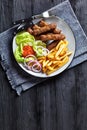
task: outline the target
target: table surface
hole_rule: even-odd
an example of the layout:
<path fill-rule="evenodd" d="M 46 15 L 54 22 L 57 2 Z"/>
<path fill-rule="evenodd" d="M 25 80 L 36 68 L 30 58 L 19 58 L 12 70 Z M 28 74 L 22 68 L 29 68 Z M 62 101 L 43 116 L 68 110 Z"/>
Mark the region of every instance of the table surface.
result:
<path fill-rule="evenodd" d="M 31 89 L 22 94 L 19 98 L 14 91 L 12 91 L 11 87 L 8 81 L 5 73 L 0 64 L 0 130 L 54 130 L 87 130 L 87 62 L 85 62 L 71 69 L 66 71 L 59 75 L 43 83 L 39 84 Z M 12 21 L 17 20 L 23 18 L 27 18 L 32 15 L 40 13 L 64 1 L 65 0 L 0 0 L 0 32 L 1 32 L 11 27 Z M 87 34 L 87 0 L 70 0 L 70 2 L 75 12 L 77 17 L 81 24 L 86 34 Z"/>

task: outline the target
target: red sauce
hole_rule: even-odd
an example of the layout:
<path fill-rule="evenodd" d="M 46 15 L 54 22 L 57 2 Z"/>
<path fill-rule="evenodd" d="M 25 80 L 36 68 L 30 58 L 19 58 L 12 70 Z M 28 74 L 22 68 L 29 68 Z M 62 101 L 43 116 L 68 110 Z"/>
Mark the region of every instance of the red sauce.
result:
<path fill-rule="evenodd" d="M 22 56 L 25 57 L 28 55 L 35 55 L 35 53 L 32 47 L 32 46 L 27 45 L 23 47 L 23 51 Z"/>

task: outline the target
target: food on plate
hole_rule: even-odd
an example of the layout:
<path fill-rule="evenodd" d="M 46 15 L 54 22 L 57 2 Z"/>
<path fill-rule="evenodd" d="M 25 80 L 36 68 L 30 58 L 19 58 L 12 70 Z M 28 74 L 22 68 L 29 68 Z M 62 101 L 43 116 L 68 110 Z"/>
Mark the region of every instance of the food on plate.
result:
<path fill-rule="evenodd" d="M 32 28 L 35 29 L 39 29 L 41 27 L 35 24 Z"/>
<path fill-rule="evenodd" d="M 41 57 L 38 58 L 38 60 L 42 65 L 42 72 L 47 74 L 48 75 L 54 72 L 64 65 L 69 61 L 69 55 L 73 54 L 71 53 L 73 52 L 69 51 L 67 45 L 68 45 L 68 41 L 64 40 L 61 40 L 57 45 L 57 46 L 52 49 L 49 53 L 48 55 Z"/>
<path fill-rule="evenodd" d="M 16 44 L 19 45 L 21 43 L 30 43 L 31 41 L 31 43 L 35 40 L 34 36 L 29 33 L 25 31 L 21 32 L 16 35 Z"/>
<path fill-rule="evenodd" d="M 44 41 L 53 40 L 61 40 L 65 39 L 65 36 L 62 34 L 55 34 L 49 33 L 45 35 L 46 34 L 44 34 L 39 37 L 40 39 L 40 40 Z"/>
<path fill-rule="evenodd" d="M 60 29 L 58 29 L 56 24 L 54 23 L 47 23 L 46 21 L 42 20 L 37 24 L 36 24 L 32 27 L 30 29 L 30 26 L 27 30 L 30 34 L 34 36 L 36 40 L 39 40 L 47 42 L 46 43 L 50 40 L 62 40 L 66 38 L 65 36 Z"/>
<path fill-rule="evenodd" d="M 54 23 L 47 23 L 46 21 L 42 20 L 37 24 L 33 25 L 33 26 L 28 28 L 28 29 L 21 32 L 17 34 L 15 38 L 16 44 L 17 45 L 16 50 L 15 49 L 14 55 L 18 63 L 20 63 L 24 65 L 24 67 L 30 71 L 37 73 L 41 72 L 47 74 L 45 75 L 49 75 L 57 70 L 64 65 L 69 61 L 69 57 L 72 53 L 68 48 L 68 41 L 64 38 L 66 38 L 65 36 L 60 29 L 58 29 L 56 24 Z"/>
<path fill-rule="evenodd" d="M 48 24 L 48 25 L 41 27 L 38 28 L 33 30 L 33 34 L 35 35 L 39 35 L 48 31 L 50 31 L 56 28 L 56 24 Z"/>
<path fill-rule="evenodd" d="M 41 26 L 39 27 L 47 26 L 48 24 L 48 23 L 42 20 L 39 22 L 39 26 L 37 27 Z M 61 30 L 56 28 L 53 30 L 52 29 L 53 33 L 57 33 L 55 34 L 60 33 L 61 33 Z"/>
<path fill-rule="evenodd" d="M 24 48 L 23 49 L 22 56 L 25 57 L 28 55 L 35 55 L 35 51 L 33 50 L 32 46 L 26 45 L 22 47 Z"/>
<path fill-rule="evenodd" d="M 29 27 L 27 31 L 31 34 L 33 34 L 33 30 Z"/>
<path fill-rule="evenodd" d="M 62 31 L 58 29 L 54 29 L 53 32 L 55 34 L 60 34 L 61 32 Z"/>
<path fill-rule="evenodd" d="M 42 27 L 48 25 L 48 23 L 43 20 L 42 19 L 39 23 L 39 26 Z"/>
<path fill-rule="evenodd" d="M 53 49 L 55 47 L 56 47 L 59 42 L 59 40 L 55 40 L 57 41 L 53 41 L 49 44 L 46 45 L 48 46 L 46 46 L 49 51 Z"/>
<path fill-rule="evenodd" d="M 17 46 L 17 47 L 14 53 L 15 59 L 16 59 L 18 63 L 23 63 L 24 61 L 24 57 L 22 57 L 22 52 L 21 54 L 20 46 Z"/>
<path fill-rule="evenodd" d="M 27 69 L 32 71 L 35 72 L 41 72 L 41 64 L 38 62 L 37 58 L 33 55 L 27 55 L 24 60 L 24 64 Z"/>

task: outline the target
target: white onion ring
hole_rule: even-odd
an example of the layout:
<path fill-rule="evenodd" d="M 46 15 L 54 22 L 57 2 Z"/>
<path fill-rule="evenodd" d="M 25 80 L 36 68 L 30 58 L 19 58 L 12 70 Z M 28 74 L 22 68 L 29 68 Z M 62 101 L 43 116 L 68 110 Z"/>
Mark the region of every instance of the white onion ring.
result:
<path fill-rule="evenodd" d="M 41 56 L 46 56 L 49 53 L 49 50 L 47 48 L 45 48 L 43 46 L 37 46 L 37 49 L 41 48 L 42 49 L 42 55 Z M 39 51 L 37 50 L 37 51 Z"/>
<path fill-rule="evenodd" d="M 27 65 L 32 67 L 32 65 L 36 63 L 36 60 L 30 60 Z M 30 64 L 31 64 L 31 65 L 30 66 Z"/>
<path fill-rule="evenodd" d="M 46 48 L 41 49 L 44 51 L 42 52 L 45 57 L 48 53 L 49 55 L 49 50 Z"/>
<path fill-rule="evenodd" d="M 34 72 L 40 72 L 41 71 L 41 67 L 40 63 L 36 60 L 31 60 L 29 61 L 25 64 L 28 70 L 30 70 Z M 37 66 L 35 70 L 35 68 L 36 64 Z"/>
<path fill-rule="evenodd" d="M 36 63 L 36 64 L 35 63 L 32 67 L 32 71 L 36 72 L 40 72 L 41 70 L 41 65 Z M 35 67 L 36 66 L 36 69 Z"/>
<path fill-rule="evenodd" d="M 31 70 L 31 68 L 27 64 L 29 61 L 27 63 L 26 60 L 26 59 L 31 57 L 31 58 L 34 58 L 34 60 L 36 60 L 36 57 L 34 55 L 28 55 L 24 58 L 24 65 L 25 65 L 25 67 L 27 67 L 28 69 Z M 31 61 L 31 60 L 30 61 Z"/>
<path fill-rule="evenodd" d="M 38 59 L 35 57 L 35 55 L 30 54 L 32 55 L 27 55 L 25 58 L 25 59 L 30 57 L 34 58 L 34 60 Z"/>

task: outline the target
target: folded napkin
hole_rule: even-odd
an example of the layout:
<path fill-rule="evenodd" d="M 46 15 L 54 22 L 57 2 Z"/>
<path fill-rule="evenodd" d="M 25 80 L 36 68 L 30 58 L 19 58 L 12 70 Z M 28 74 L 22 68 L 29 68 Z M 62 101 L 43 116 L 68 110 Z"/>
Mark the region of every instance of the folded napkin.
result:
<path fill-rule="evenodd" d="M 22 70 L 16 62 L 13 55 L 12 49 L 12 45 L 13 33 L 16 27 L 16 25 L 8 30 L 0 34 L 0 56 L 1 64 L 6 73 L 8 79 L 12 87 L 17 93 L 19 96 L 21 92 L 26 90 L 45 80 L 47 79 L 43 78 L 40 78 L 34 77 L 28 74 Z M 60 17 L 66 21 L 71 28 L 74 34 L 76 41 L 76 50 L 74 58 L 72 62 L 68 68 L 68 69 L 77 65 L 78 64 L 82 63 L 83 61 L 87 60 L 87 38 L 81 26 L 74 13 L 69 1 L 66 1 L 50 9 L 54 15 L 56 15 Z"/>

